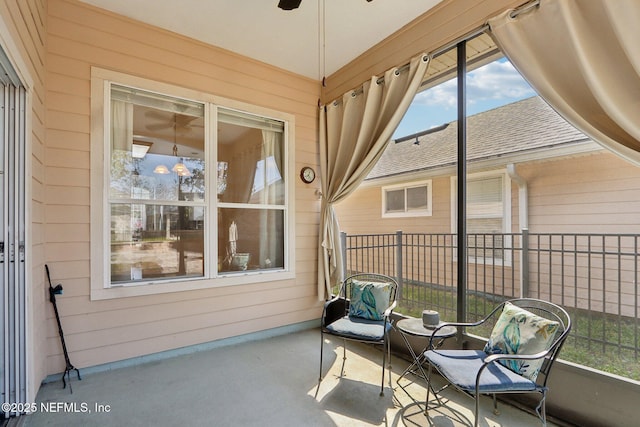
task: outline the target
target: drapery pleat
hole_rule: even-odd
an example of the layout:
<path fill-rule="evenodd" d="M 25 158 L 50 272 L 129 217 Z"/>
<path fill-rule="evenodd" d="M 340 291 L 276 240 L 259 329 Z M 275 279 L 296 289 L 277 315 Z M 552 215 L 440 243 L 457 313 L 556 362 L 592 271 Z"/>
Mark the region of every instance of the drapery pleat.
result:
<path fill-rule="evenodd" d="M 351 194 L 366 177 L 384 151 L 386 146 L 413 99 L 423 79 L 429 63 L 429 56 L 421 55 L 412 59 L 407 70 L 402 72 L 397 68 L 389 70 L 385 73 L 383 82 L 378 83 L 378 77 L 374 76 L 362 86 L 361 90 L 349 92 L 343 95 L 342 99 L 326 106 L 320 110 L 320 174 L 322 193 L 318 262 L 318 299 L 323 300 L 331 293 L 331 288 L 342 281 L 342 264 L 339 226 L 333 205 Z"/>
<path fill-rule="evenodd" d="M 543 99 L 570 123 L 602 145 L 635 164 L 640 164 L 640 42 L 640 2 L 636 0 L 541 0 L 539 7 L 514 17 L 511 10 L 489 21 L 490 33 L 498 45 L 512 63 Z"/>
<path fill-rule="evenodd" d="M 282 203 L 281 196 L 282 189 L 285 185 L 278 185 L 278 181 L 271 183 L 269 178 L 274 175 L 282 177 L 283 156 L 282 155 L 282 133 L 269 130 L 262 130 L 262 136 L 263 140 L 262 149 L 262 158 L 264 162 L 263 172 L 264 176 L 260 178 L 264 185 L 264 190 L 260 192 L 260 203 L 265 204 L 277 204 Z M 270 209 L 264 209 L 259 213 L 260 229 L 262 234 L 260 240 L 260 250 L 259 259 L 262 265 L 266 265 L 264 260 L 269 259 L 276 262 L 276 265 L 280 265 L 281 259 L 280 251 L 278 249 L 280 240 L 278 236 L 281 226 L 279 219 L 278 212 Z M 270 170 L 273 166 L 277 169 L 274 171 Z M 270 163 L 270 159 L 273 159 L 273 164 Z"/>
<path fill-rule="evenodd" d="M 112 123 L 111 136 L 111 142 L 112 150 L 118 150 L 127 152 L 131 152 L 133 140 L 133 104 L 118 100 L 111 100 L 111 119 Z"/>

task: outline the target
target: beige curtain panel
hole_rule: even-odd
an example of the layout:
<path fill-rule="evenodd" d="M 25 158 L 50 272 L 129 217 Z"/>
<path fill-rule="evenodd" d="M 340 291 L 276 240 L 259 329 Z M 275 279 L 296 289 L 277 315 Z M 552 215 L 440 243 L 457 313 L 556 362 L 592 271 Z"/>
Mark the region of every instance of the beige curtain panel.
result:
<path fill-rule="evenodd" d="M 391 69 L 385 73 L 383 82 L 375 75 L 359 89 L 344 94 L 342 98 L 320 109 L 320 172 L 322 195 L 318 263 L 318 299 L 323 300 L 329 295 L 333 286 L 341 282 L 343 270 L 340 241 L 340 229 L 333 205 L 351 194 L 366 177 L 382 154 L 390 139 L 413 99 L 423 79 L 429 63 L 429 56 L 421 55 L 411 60 L 407 70 Z"/>
<path fill-rule="evenodd" d="M 497 44 L 513 64 L 530 84 L 556 111 L 577 128 L 602 145 L 635 164 L 640 163 L 640 0 L 541 0 L 539 6 L 514 17 L 511 10 L 489 21 L 490 32 Z"/>

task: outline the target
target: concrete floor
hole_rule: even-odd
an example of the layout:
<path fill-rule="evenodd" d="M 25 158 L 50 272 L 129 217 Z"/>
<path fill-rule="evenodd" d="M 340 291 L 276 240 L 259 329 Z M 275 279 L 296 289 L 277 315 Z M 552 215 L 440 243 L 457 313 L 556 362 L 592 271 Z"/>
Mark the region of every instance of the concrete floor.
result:
<path fill-rule="evenodd" d="M 72 374 L 73 394 L 58 381 L 44 384 L 37 395 L 37 403 L 45 405 L 51 412 L 40 411 L 19 418 L 19 424 L 28 427 L 53 426 L 262 426 L 345 426 L 473 426 L 472 400 L 453 390 L 445 390 L 444 395 L 451 400 L 442 408 L 429 410 L 429 420 L 418 405 L 395 382 L 409 362 L 392 356 L 392 389 L 385 380 L 385 396 L 379 396 L 381 375 L 381 353 L 379 349 L 349 342 L 344 376 L 340 378 L 342 341 L 334 339 L 325 341 L 325 378 L 318 388 L 320 332 L 316 328 L 260 340 L 235 344 L 143 364 L 96 373 L 84 373 L 81 382 Z M 513 407 L 500 404 L 501 416 L 493 415 L 491 400 L 484 399 L 481 410 L 481 426 L 541 426 L 537 418 Z M 421 381 L 408 385 L 407 390 L 419 400 L 424 399 L 426 391 Z"/>

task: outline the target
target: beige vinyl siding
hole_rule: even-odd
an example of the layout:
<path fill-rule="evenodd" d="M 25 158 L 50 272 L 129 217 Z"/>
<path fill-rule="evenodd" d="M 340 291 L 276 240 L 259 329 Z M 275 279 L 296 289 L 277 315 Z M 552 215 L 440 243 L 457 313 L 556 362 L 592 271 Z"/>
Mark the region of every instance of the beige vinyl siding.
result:
<path fill-rule="evenodd" d="M 598 154 L 520 166 L 519 171 L 529 184 L 529 219 L 531 231 L 551 232 L 598 233 L 640 233 L 640 168 L 629 163 L 606 151 L 602 151 Z"/>
<path fill-rule="evenodd" d="M 407 233 L 448 233 L 450 229 L 450 198 L 451 200 L 449 177 L 441 177 L 432 179 L 432 216 L 402 217 L 382 217 L 382 186 L 376 185 L 363 185 L 350 196 L 335 206 L 341 230 L 349 234 L 392 233 L 400 230 Z"/>
<path fill-rule="evenodd" d="M 47 99 L 48 134 L 47 147 L 47 197 L 46 257 L 57 280 L 63 284 L 65 292 L 58 302 L 71 359 L 76 367 L 85 367 L 319 318 L 316 285 L 317 238 L 319 202 L 315 194 L 316 184 L 305 185 L 295 178 L 296 279 L 100 301 L 90 300 L 90 143 L 90 79 L 92 66 L 99 67 L 203 92 L 295 115 L 295 155 L 296 171 L 305 164 L 317 168 L 317 101 L 320 89 L 317 82 L 214 47 L 71 0 L 50 0 L 48 4 Z M 53 318 L 46 323 L 47 345 L 47 375 L 64 369 L 64 360 Z"/>
<path fill-rule="evenodd" d="M 519 170 L 529 183 L 529 219 L 531 232 L 544 233 L 592 233 L 639 234 L 640 228 L 640 169 L 604 150 L 597 154 L 573 158 L 562 159 L 523 166 Z M 597 252 L 619 250 L 631 254 L 637 252 L 636 242 L 632 238 L 595 236 L 590 239 L 580 238 L 576 244 L 571 235 L 564 237 L 564 248 L 569 254 L 564 258 L 565 270 L 570 272 L 564 279 L 565 287 L 577 291 L 565 294 L 565 299 L 569 305 L 633 317 L 635 313 L 636 280 L 633 257 L 623 256 L 618 259 L 610 256 L 603 265 L 601 256 L 593 256 L 589 261 L 584 254 L 574 257 L 570 254 L 572 250 Z M 549 281 L 561 284 L 561 259 L 558 253 L 552 256 L 530 261 L 531 280 L 540 284 L 541 290 L 547 293 Z M 542 265 L 541 271 L 554 271 L 554 277 L 536 276 L 537 262 Z M 538 243 L 532 236 L 531 245 L 545 247 L 549 241 L 544 238 Z M 553 286 L 552 292 L 559 294 L 562 289 Z M 606 272 L 619 269 L 619 273 L 614 274 Z M 556 237 L 554 241 L 559 244 L 560 238 Z"/>
<path fill-rule="evenodd" d="M 42 377 L 46 374 L 45 358 L 47 333 L 44 324 L 50 311 L 48 299 L 45 298 L 44 265 L 45 260 L 43 252 L 46 192 L 44 186 L 46 175 L 43 165 L 45 160 L 44 142 L 46 138 L 45 121 L 45 80 L 46 0 L 7 0 L 0 3 L 0 21 L 3 27 L 0 31 L 0 42 L 27 87 L 30 111 L 27 112 L 27 153 L 31 155 L 27 160 L 27 199 L 27 269 L 27 289 L 28 301 L 27 312 L 29 329 L 27 333 L 27 368 L 28 372 L 27 397 L 33 402 Z"/>

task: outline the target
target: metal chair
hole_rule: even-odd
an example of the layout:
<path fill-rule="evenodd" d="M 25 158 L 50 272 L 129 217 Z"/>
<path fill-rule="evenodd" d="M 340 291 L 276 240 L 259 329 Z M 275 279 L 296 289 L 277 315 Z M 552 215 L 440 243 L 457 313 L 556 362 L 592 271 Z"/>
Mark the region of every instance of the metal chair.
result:
<path fill-rule="evenodd" d="M 361 273 L 350 276 L 343 283 L 338 295 L 325 303 L 321 321 L 321 344 L 319 385 L 323 378 L 322 369 L 324 341 L 325 334 L 336 336 L 344 339 L 343 352 L 343 361 L 341 375 L 343 375 L 346 358 L 346 340 L 383 345 L 381 397 L 384 393 L 385 363 L 390 354 L 389 332 L 391 328 L 390 316 L 396 304 L 397 281 L 391 277 L 378 274 Z M 389 382 L 391 387 L 391 374 L 389 374 Z"/>
<path fill-rule="evenodd" d="M 546 427 L 546 413 L 545 404 L 547 389 L 547 383 L 552 367 L 571 328 L 571 320 L 567 312 L 561 307 L 552 303 L 536 299 L 514 299 L 502 303 L 495 307 L 487 317 L 475 323 L 443 323 L 434 332 L 447 325 L 470 329 L 494 321 L 495 325 L 488 341 L 483 350 L 429 350 L 424 353 L 425 359 L 429 364 L 427 379 L 428 383 L 425 413 L 428 414 L 432 372 L 432 368 L 436 369 L 449 384 L 460 390 L 475 400 L 474 426 L 478 426 L 479 400 L 480 394 L 489 394 L 493 395 L 494 413 L 498 414 L 496 395 L 508 393 L 539 393 L 541 397 L 535 412 Z M 441 401 L 436 393 L 437 401 Z"/>

